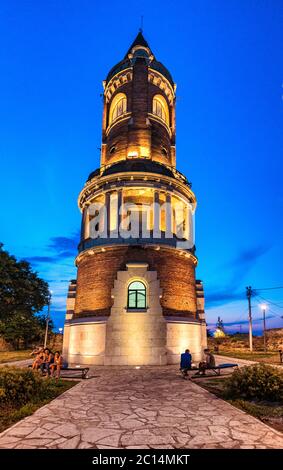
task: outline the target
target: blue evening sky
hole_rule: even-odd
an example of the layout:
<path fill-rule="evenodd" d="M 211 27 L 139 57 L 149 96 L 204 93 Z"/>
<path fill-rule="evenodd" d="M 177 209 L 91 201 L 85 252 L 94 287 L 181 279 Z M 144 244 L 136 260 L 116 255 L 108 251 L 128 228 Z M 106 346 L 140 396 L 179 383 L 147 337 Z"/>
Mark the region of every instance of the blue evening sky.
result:
<path fill-rule="evenodd" d="M 0 147 L 1 170 L 0 183 L 0 239 L 8 251 L 20 258 L 29 259 L 39 274 L 49 281 L 53 294 L 52 314 L 57 327 L 63 325 L 68 280 L 75 277 L 74 259 L 80 223 L 77 197 L 89 173 L 99 166 L 99 149 L 101 141 L 102 82 L 110 68 L 122 58 L 138 32 L 140 16 L 144 14 L 144 34 L 157 58 L 169 68 L 177 84 L 177 166 L 192 182 L 198 201 L 196 217 L 196 243 L 199 262 L 197 277 L 203 280 L 205 288 L 207 320 L 213 327 L 219 314 L 228 329 L 247 331 L 247 307 L 245 285 L 258 288 L 283 286 L 282 154 L 283 148 L 282 116 L 283 108 L 282 93 L 283 68 L 282 53 L 283 27 L 283 0 L 165 0 L 124 2 L 87 0 L 2 0 L 0 7 Z M 272 302 L 268 304 L 267 327 L 283 326 L 283 289 L 260 291 L 260 296 Z M 260 298 L 253 298 L 254 328 L 259 332 L 261 328 Z"/>

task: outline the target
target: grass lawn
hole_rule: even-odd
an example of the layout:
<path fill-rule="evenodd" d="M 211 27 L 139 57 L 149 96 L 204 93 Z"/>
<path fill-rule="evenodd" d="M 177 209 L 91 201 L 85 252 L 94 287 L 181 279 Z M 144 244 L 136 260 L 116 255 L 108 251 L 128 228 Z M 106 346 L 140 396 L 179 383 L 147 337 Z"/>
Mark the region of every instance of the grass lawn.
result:
<path fill-rule="evenodd" d="M 222 356 L 232 357 L 260 362 L 272 364 L 280 364 L 279 359 L 279 354 L 273 351 L 271 352 L 263 352 L 259 351 L 253 352 L 245 351 L 225 350 L 221 350 L 221 347 L 219 351 L 220 352 L 216 353 Z"/>
<path fill-rule="evenodd" d="M 10 351 L 0 352 L 0 364 L 3 363 L 17 361 L 27 359 L 32 357 L 30 356 L 31 350 L 20 350 L 18 351 Z"/>
<path fill-rule="evenodd" d="M 71 381 L 59 379 L 57 383 L 54 379 L 50 379 L 50 385 L 48 391 L 48 398 L 41 400 L 34 400 L 27 403 L 22 406 L 18 407 L 13 405 L 0 405 L 0 432 L 11 426 L 18 421 L 32 414 L 39 408 L 48 403 L 55 398 L 72 387 L 78 383 L 78 381 Z"/>
<path fill-rule="evenodd" d="M 225 381 L 228 379 L 224 377 L 220 378 L 213 378 L 197 380 L 196 383 L 210 392 L 223 399 L 230 403 L 236 407 L 259 419 L 270 426 L 279 431 L 283 432 L 283 403 L 263 401 L 250 401 L 241 399 L 229 400 L 225 398 L 224 393 L 224 389 Z"/>

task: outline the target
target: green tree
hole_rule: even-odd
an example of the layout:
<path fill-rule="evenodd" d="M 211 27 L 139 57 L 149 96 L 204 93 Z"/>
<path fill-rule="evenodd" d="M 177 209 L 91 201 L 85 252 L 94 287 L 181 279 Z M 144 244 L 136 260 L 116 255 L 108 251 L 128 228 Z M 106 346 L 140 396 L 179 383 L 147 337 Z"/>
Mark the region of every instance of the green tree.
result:
<path fill-rule="evenodd" d="M 42 336 L 43 325 L 44 321 L 42 315 L 37 315 L 48 302 L 49 296 L 48 284 L 43 280 L 39 278 L 36 272 L 32 271 L 30 264 L 25 261 L 18 261 L 6 251 L 3 250 L 3 244 L 0 244 L 0 334 L 17 349 L 22 341 L 26 347 L 29 342 L 36 341 Z"/>
<path fill-rule="evenodd" d="M 17 350 L 20 346 L 22 344 L 25 350 L 31 343 L 38 343 L 43 344 L 45 332 L 46 322 L 46 315 L 34 315 L 19 313 L 14 313 L 6 322 L 0 321 L 0 333 L 5 339 L 8 342 Z M 49 333 L 54 326 L 52 320 L 49 320 Z"/>

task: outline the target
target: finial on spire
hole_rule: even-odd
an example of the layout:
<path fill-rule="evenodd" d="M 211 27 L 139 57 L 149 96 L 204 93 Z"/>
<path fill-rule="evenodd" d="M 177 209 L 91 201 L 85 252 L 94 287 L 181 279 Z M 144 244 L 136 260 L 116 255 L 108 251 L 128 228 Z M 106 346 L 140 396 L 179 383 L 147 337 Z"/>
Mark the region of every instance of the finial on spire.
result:
<path fill-rule="evenodd" d="M 141 16 L 141 25 L 139 29 L 139 33 L 140 31 L 142 34 L 143 30 L 143 18 L 144 18 L 142 14 Z"/>

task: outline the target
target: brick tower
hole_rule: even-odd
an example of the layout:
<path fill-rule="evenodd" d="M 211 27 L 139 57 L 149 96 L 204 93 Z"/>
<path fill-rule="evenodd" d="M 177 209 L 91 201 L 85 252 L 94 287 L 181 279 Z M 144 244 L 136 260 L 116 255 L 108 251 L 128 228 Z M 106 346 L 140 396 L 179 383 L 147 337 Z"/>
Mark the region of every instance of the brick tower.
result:
<path fill-rule="evenodd" d="M 206 343 L 206 327 L 204 315 L 204 300 L 202 283 L 195 279 L 196 258 L 193 238 L 194 230 L 193 224 L 196 199 L 187 178 L 176 169 L 175 136 L 175 96 L 176 86 L 169 71 L 155 57 L 140 31 L 123 60 L 113 67 L 104 81 L 101 162 L 100 168 L 92 172 L 80 194 L 78 202 L 82 215 L 81 239 L 76 260 L 77 279 L 70 282 L 64 336 L 63 355 L 70 364 L 123 365 L 161 365 L 177 363 L 181 352 L 188 347 L 191 351 L 195 361 L 199 360 Z"/>

